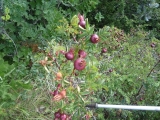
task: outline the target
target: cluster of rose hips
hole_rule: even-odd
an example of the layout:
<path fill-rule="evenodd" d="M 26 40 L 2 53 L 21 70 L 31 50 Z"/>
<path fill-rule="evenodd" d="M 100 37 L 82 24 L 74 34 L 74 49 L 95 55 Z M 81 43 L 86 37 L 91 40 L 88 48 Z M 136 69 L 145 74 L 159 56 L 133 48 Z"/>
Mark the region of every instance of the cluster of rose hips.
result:
<path fill-rule="evenodd" d="M 87 54 L 85 51 L 80 49 L 78 52 L 78 57 L 74 62 L 74 69 L 81 71 L 82 70 L 86 67 L 86 62 L 84 58 L 86 58 Z M 69 51 L 64 54 L 67 60 L 74 60 L 74 51 L 75 50 L 71 49 Z M 96 34 L 92 34 L 94 35 L 91 35 L 90 41 L 95 44 L 96 43 L 99 41 L 99 36 Z M 107 51 L 107 49 L 106 48 L 102 48 L 101 54 L 102 53 L 106 53 Z"/>
<path fill-rule="evenodd" d="M 74 65 L 74 70 L 76 70 L 80 71 L 84 69 L 85 69 L 86 65 L 86 63 L 85 59 L 87 55 L 87 54 L 84 50 L 80 49 L 76 52 L 79 52 L 75 54 L 75 51 L 72 47 L 68 52 L 62 51 L 60 51 L 56 52 L 56 55 L 60 53 L 59 52 L 64 55 L 67 60 L 73 61 Z M 61 84 L 58 84 L 56 89 L 52 92 L 49 93 L 53 96 L 52 100 L 56 102 L 57 102 L 65 98 L 66 98 L 66 91 L 65 89 L 61 89 Z M 71 120 L 71 116 L 70 116 L 65 113 L 62 113 L 59 109 L 58 111 L 54 113 L 55 118 L 53 119 L 56 120 Z M 44 66 L 45 68 L 47 64 L 51 64 L 56 61 L 55 57 L 54 59 L 51 53 L 48 53 L 46 58 L 45 59 L 40 61 L 40 64 Z M 79 18 L 79 22 L 78 24 L 81 28 L 85 29 L 86 27 L 86 22 L 83 16 L 79 14 L 78 17 Z M 99 42 L 100 40 L 99 36 L 95 33 L 91 35 L 90 39 L 91 43 L 95 44 Z M 61 80 L 62 78 L 62 74 L 61 72 L 57 72 L 56 75 L 55 79 L 57 80 Z M 107 49 L 106 48 L 102 48 L 101 53 L 106 53 L 107 51 Z M 49 62 L 48 58 L 51 59 Z M 46 69 L 47 71 L 47 68 Z"/>
<path fill-rule="evenodd" d="M 53 96 L 53 101 L 59 101 L 64 98 L 66 97 L 66 90 L 64 89 L 60 91 L 61 86 L 62 85 L 58 84 L 56 90 L 55 90 L 52 92 L 49 93 Z"/>
<path fill-rule="evenodd" d="M 78 25 L 82 27 L 83 28 L 85 28 L 86 23 L 84 19 L 84 16 L 79 14 L 78 16 L 79 20 L 79 21 Z M 99 36 L 96 34 L 92 34 L 90 38 L 90 41 L 94 44 L 98 43 L 100 40 Z M 102 48 L 101 53 L 102 55 L 102 53 L 106 53 L 107 51 L 107 49 L 106 48 Z M 122 34 L 122 36 L 123 36 L 123 35 Z"/>
<path fill-rule="evenodd" d="M 54 113 L 54 118 L 55 116 L 54 120 L 71 120 L 71 116 L 65 113 L 61 113 L 61 110 L 58 110 L 58 111 Z"/>
<path fill-rule="evenodd" d="M 78 52 L 78 57 L 74 62 L 74 69 L 79 70 L 79 71 L 84 69 L 86 66 L 86 62 L 84 58 L 87 56 L 87 53 L 83 50 L 80 49 Z M 65 53 L 64 52 L 61 54 L 64 54 L 67 60 L 74 60 L 74 51 L 75 50 L 71 49 L 69 51 Z M 79 14 L 78 16 L 79 20 L 79 21 L 78 25 L 83 28 L 85 29 L 86 27 L 86 23 L 84 17 L 84 16 Z M 99 36 L 96 34 L 92 34 L 90 38 L 90 41 L 94 44 L 98 43 L 100 40 Z M 107 51 L 106 47 L 105 49 L 104 47 L 101 52 L 102 53 L 106 53 Z"/>
<path fill-rule="evenodd" d="M 78 25 L 83 28 L 85 29 L 86 27 L 86 23 L 83 15 L 80 14 L 78 15 L 79 21 Z M 93 44 L 94 42 L 94 44 L 99 42 L 99 40 L 100 40 L 98 35 L 97 34 L 93 34 L 92 36 L 91 34 L 90 40 Z"/>
<path fill-rule="evenodd" d="M 79 50 L 78 53 L 78 57 L 74 62 L 74 69 L 79 70 L 79 71 L 84 69 L 86 66 L 86 62 L 84 58 L 88 55 L 87 54 L 84 50 Z M 74 51 L 75 50 L 71 49 L 69 51 L 64 54 L 67 60 L 74 60 Z"/>
<path fill-rule="evenodd" d="M 99 42 L 100 39 L 98 35 L 97 34 L 93 34 L 92 36 L 91 34 L 90 41 L 95 44 Z M 107 52 L 107 48 L 102 48 L 101 53 L 102 54 Z"/>

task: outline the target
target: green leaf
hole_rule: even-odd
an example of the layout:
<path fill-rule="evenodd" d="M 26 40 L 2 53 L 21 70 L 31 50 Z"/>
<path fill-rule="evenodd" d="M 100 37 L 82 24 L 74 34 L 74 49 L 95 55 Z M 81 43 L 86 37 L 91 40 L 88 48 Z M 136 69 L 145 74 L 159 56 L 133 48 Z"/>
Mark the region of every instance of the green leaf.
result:
<path fill-rule="evenodd" d="M 109 32 L 110 27 L 108 26 L 104 26 L 101 30 L 100 28 L 97 34 L 99 35 L 100 39 L 100 40 L 105 41 L 109 38 L 110 33 Z"/>
<path fill-rule="evenodd" d="M 74 15 L 71 20 L 71 26 L 76 27 L 78 27 L 78 22 L 79 20 L 77 15 Z"/>
<path fill-rule="evenodd" d="M 21 88 L 22 90 L 22 88 L 25 89 L 31 89 L 32 87 L 32 85 L 28 82 L 29 83 L 25 83 L 19 80 L 13 80 L 10 82 L 10 86 L 14 89 L 17 90 Z"/>
<path fill-rule="evenodd" d="M 5 7 L 5 14 L 9 14 L 10 12 L 9 8 L 7 7 Z"/>
<path fill-rule="evenodd" d="M 7 14 L 6 17 L 6 21 L 10 19 L 10 15 Z"/>
<path fill-rule="evenodd" d="M 95 16 L 95 19 L 99 22 L 105 17 L 100 13 L 102 12 L 98 12 Z"/>
<path fill-rule="evenodd" d="M 5 21 L 6 20 L 5 16 L 2 16 L 1 19 Z"/>

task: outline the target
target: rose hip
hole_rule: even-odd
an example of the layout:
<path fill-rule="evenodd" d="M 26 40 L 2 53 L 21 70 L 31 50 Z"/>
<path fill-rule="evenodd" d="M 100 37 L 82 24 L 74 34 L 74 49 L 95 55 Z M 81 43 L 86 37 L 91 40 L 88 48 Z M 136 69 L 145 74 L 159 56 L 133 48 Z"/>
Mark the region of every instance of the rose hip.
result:
<path fill-rule="evenodd" d="M 99 42 L 99 36 L 97 34 L 93 34 L 92 36 L 91 34 L 90 40 L 93 44 L 94 42 L 94 44 Z"/>
<path fill-rule="evenodd" d="M 67 115 L 64 113 L 62 113 L 60 119 L 61 120 L 67 120 Z"/>
<path fill-rule="evenodd" d="M 57 89 L 52 92 L 49 93 L 54 96 L 58 94 L 58 92 L 59 94 L 58 89 Z"/>
<path fill-rule="evenodd" d="M 79 57 L 84 58 L 88 55 L 87 54 L 84 50 L 79 50 L 78 53 Z"/>
<path fill-rule="evenodd" d="M 73 60 L 74 59 L 74 55 L 73 52 L 69 52 L 65 53 L 65 56 L 67 60 Z"/>
<path fill-rule="evenodd" d="M 86 61 L 82 58 L 78 58 L 78 59 L 74 61 L 74 69 L 79 70 L 79 71 L 84 69 L 86 66 Z"/>
<path fill-rule="evenodd" d="M 78 25 L 79 25 L 83 28 L 85 28 L 86 22 L 84 21 L 79 21 Z"/>
<path fill-rule="evenodd" d="M 102 48 L 101 54 L 102 53 L 106 53 L 107 51 L 107 49 L 106 48 Z"/>
<path fill-rule="evenodd" d="M 59 109 L 58 111 L 54 113 L 55 118 L 61 118 L 61 113 Z"/>

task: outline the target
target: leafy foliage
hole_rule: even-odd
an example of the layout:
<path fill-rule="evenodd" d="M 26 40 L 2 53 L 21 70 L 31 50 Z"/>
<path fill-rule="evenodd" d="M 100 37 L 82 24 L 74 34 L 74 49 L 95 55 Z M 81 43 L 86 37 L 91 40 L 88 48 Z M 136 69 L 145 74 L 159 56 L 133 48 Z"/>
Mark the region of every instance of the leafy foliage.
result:
<path fill-rule="evenodd" d="M 10 0 L 4 0 L 3 10 L 0 14 L 1 21 L 0 26 L 0 49 L 1 53 L 0 58 L 0 111 L 1 119 L 55 119 L 54 113 L 60 110 L 68 115 L 73 119 L 90 119 L 94 118 L 102 120 L 107 119 L 157 119 L 160 117 L 158 113 L 148 112 L 141 112 L 125 110 L 102 109 L 94 110 L 87 108 L 84 106 L 93 102 L 106 104 L 120 104 L 143 105 L 150 105 L 159 106 L 159 91 L 160 85 L 159 81 L 160 77 L 159 72 L 160 62 L 159 58 L 160 52 L 160 43 L 156 33 L 159 28 L 157 22 L 153 25 L 154 21 L 158 20 L 158 7 L 155 1 L 136 1 L 132 0 L 128 1 L 123 0 L 118 2 L 116 1 L 91 0 L 80 1 L 78 0 L 63 0 L 59 1 L 49 0 L 15 0 L 14 2 Z M 80 71 L 76 70 L 73 63 L 80 57 L 79 50 L 83 50 L 88 54 L 84 60 L 86 65 L 84 70 Z M 80 27 L 78 24 L 80 18 L 78 13 L 82 13 L 89 18 L 84 18 L 86 24 L 85 28 Z M 93 44 L 90 40 L 92 34 L 97 34 L 99 37 L 98 43 Z M 66 60 L 65 53 L 71 51 L 74 53 L 74 60 Z M 145 17 L 147 12 L 152 19 L 148 18 L 150 22 L 144 21 Z M 155 27 L 154 31 L 146 32 L 148 26 Z M 53 95 L 56 90 L 58 90 L 58 97 Z M 104 47 L 107 52 L 101 52 Z M 140 9 L 141 6 L 145 7 L 145 10 Z M 152 7 L 147 6 L 149 2 Z M 133 3 L 128 5 L 128 2 Z"/>
<path fill-rule="evenodd" d="M 24 90 L 31 89 L 31 86 L 29 82 L 25 82 L 19 78 L 20 77 L 22 76 L 17 77 L 17 79 L 15 79 L 16 77 L 14 78 L 15 75 L 17 75 L 18 71 L 16 71 L 17 67 L 16 68 L 15 64 L 9 65 L 8 62 L 4 61 L 3 59 L 3 55 L 1 55 L 0 60 L 1 65 L 0 76 L 0 116 L 3 116 L 1 117 L 0 118 L 3 119 L 3 117 L 7 116 L 9 111 L 10 110 L 6 110 L 8 109 L 12 110 L 13 109 L 15 104 L 16 104 L 16 101 L 18 97 L 22 96 L 24 95 L 20 95 L 21 92 L 21 94 L 26 91 Z"/>
<path fill-rule="evenodd" d="M 55 106 L 51 110 L 56 111 L 61 108 L 61 110 L 71 114 L 73 119 L 79 119 L 87 115 L 91 117 L 96 117 L 99 119 L 104 118 L 113 119 L 117 117 L 122 119 L 131 118 L 136 114 L 138 118 L 145 118 L 144 116 L 148 113 L 141 115 L 141 113 L 134 112 L 122 110 L 118 111 L 112 110 L 108 110 L 103 113 L 108 113 L 108 116 L 102 116 L 102 113 L 94 113 L 94 111 L 89 111 L 83 107 L 91 102 L 114 104 L 122 104 L 145 105 L 159 105 L 159 101 L 155 101 L 150 104 L 145 95 L 147 91 L 147 94 L 153 95 L 153 93 L 150 94 L 151 90 L 147 86 L 152 84 L 159 79 L 158 74 L 159 70 L 155 70 L 159 67 L 158 66 L 154 67 L 158 59 L 159 59 L 157 50 L 159 49 L 159 41 L 153 37 L 152 41 L 144 41 L 148 37 L 148 33 L 140 30 L 136 31 L 133 30 L 133 32 L 127 35 L 121 30 L 115 27 L 111 27 L 107 26 L 97 31 L 97 32 L 101 39 L 99 43 L 95 45 L 90 42 L 90 35 L 94 33 L 94 26 L 89 25 L 84 29 L 80 29 L 77 27 L 71 26 L 67 20 L 63 19 L 66 22 L 62 22 L 57 28 L 58 35 L 62 34 L 61 39 L 67 39 L 64 43 L 58 44 L 52 40 L 47 47 L 46 51 L 52 55 L 56 61 L 50 63 L 54 65 L 47 64 L 43 72 L 39 67 L 39 74 L 42 77 L 38 77 L 37 81 L 44 84 L 44 88 L 49 89 L 46 91 L 54 91 L 59 83 L 67 90 L 67 99 L 54 104 L 54 101 L 52 101 Z M 79 49 L 82 49 L 88 53 L 86 60 L 87 64 L 86 68 L 82 72 L 73 71 L 74 67 L 72 61 L 66 61 L 64 55 L 59 52 L 63 50 L 68 52 L 70 48 L 74 48 L 74 53 L 77 58 L 77 53 Z M 61 81 L 57 81 L 55 75 L 59 70 L 63 74 L 63 78 Z M 39 58 L 36 54 L 37 63 L 47 57 L 40 54 Z M 107 47 L 108 51 L 102 55 L 100 52 L 103 47 Z M 153 42 L 157 45 L 154 49 L 149 45 Z M 159 83 L 156 83 L 154 89 L 158 90 Z M 76 21 L 77 17 L 74 16 L 71 21 Z M 149 79 L 154 80 L 149 83 L 148 82 Z M 155 118 L 153 113 L 149 114 Z M 154 68 L 156 73 L 151 70 Z M 152 99 L 151 95 L 148 99 Z M 153 74 L 157 76 L 152 77 Z M 62 27 L 66 25 L 66 28 Z M 140 87 L 143 86 L 143 89 Z M 72 30 L 68 29 L 72 28 Z"/>
<path fill-rule="evenodd" d="M 122 0 L 117 2 L 117 1 L 104 0 L 100 0 L 98 5 L 97 5 L 96 9 L 92 10 L 91 12 L 87 13 L 87 17 L 89 18 L 90 23 L 95 24 L 96 27 L 101 28 L 105 25 L 109 25 L 109 26 L 113 25 L 119 28 L 123 29 L 127 32 L 130 32 L 130 28 L 131 29 L 134 27 L 140 26 L 142 28 L 146 30 L 150 30 L 153 36 L 159 39 L 158 30 L 159 32 L 159 22 L 158 24 L 159 18 L 159 14 L 158 14 L 160 9 L 159 6 L 159 0 L 139 0 L 141 1 L 133 0 Z M 97 16 L 98 14 L 104 17 L 106 19 L 101 19 L 100 23 L 97 18 Z"/>

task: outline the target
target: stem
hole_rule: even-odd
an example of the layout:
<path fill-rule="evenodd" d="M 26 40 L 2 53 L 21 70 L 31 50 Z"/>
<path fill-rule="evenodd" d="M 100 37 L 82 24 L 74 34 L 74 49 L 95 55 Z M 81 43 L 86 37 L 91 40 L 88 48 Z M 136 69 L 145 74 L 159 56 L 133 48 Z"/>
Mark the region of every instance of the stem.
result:
<path fill-rule="evenodd" d="M 11 74 L 15 69 L 14 67 L 10 72 L 4 75 L 4 77 L 5 77 Z"/>
<path fill-rule="evenodd" d="M 11 40 L 15 48 L 16 54 L 17 56 L 18 54 L 17 47 L 14 41 L 7 33 L 3 28 L 2 33 L 3 33 Z"/>
<path fill-rule="evenodd" d="M 47 72 L 48 74 L 49 72 L 49 71 L 47 67 L 45 65 L 44 67 Z"/>
<path fill-rule="evenodd" d="M 85 101 L 81 95 L 79 93 L 78 97 L 79 96 L 83 102 L 84 104 L 85 102 Z"/>
<path fill-rule="evenodd" d="M 154 66 L 151 70 L 147 76 L 148 78 L 152 72 L 157 65 L 159 64 L 160 60 L 154 65 Z"/>
<path fill-rule="evenodd" d="M 76 39 L 76 36 L 75 38 L 73 34 L 72 33 L 73 40 L 78 43 Z"/>
<path fill-rule="evenodd" d="M 147 77 L 149 77 L 156 66 L 159 64 L 160 60 L 158 60 L 158 61 L 153 67 L 148 74 Z M 138 91 L 139 92 L 135 95 L 138 96 L 140 92 L 143 87 L 143 83 Z"/>
<path fill-rule="evenodd" d="M 71 74 L 71 76 L 75 74 L 75 70 L 74 68 Z"/>
<path fill-rule="evenodd" d="M 135 95 L 138 96 L 142 88 L 143 88 L 143 83 L 138 91 L 139 92 Z"/>
<path fill-rule="evenodd" d="M 75 68 L 74 70 L 73 68 L 73 70 L 69 77 L 68 78 L 70 83 L 74 83 L 73 82 L 71 79 L 72 75 L 74 75 Z"/>
<path fill-rule="evenodd" d="M 81 108 L 77 108 L 75 111 L 74 110 L 70 116 L 71 117 Z"/>
<path fill-rule="evenodd" d="M 58 65 L 56 58 L 55 60 L 56 66 L 57 66 L 60 71 L 60 68 L 59 63 Z"/>

